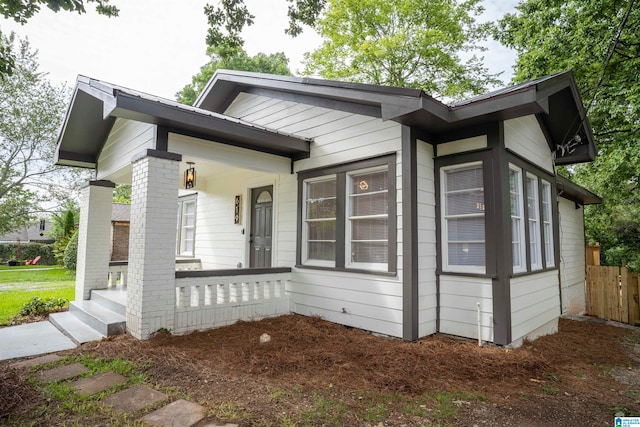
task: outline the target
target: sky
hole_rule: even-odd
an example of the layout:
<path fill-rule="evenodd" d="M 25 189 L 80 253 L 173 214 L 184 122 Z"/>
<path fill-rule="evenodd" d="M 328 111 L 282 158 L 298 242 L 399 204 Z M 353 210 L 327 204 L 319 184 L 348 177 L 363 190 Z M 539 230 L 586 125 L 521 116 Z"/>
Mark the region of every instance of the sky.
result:
<path fill-rule="evenodd" d="M 109 18 L 98 15 L 89 4 L 86 15 L 65 12 L 53 13 L 45 7 L 25 25 L 21 26 L 13 21 L 0 18 L 0 28 L 5 33 L 13 31 L 21 38 L 27 37 L 33 49 L 37 49 L 41 70 L 48 73 L 49 79 L 56 84 L 65 82 L 72 87 L 79 74 L 174 100 L 175 94 L 183 88 L 207 61 L 205 39 L 208 25 L 202 8 L 208 3 L 217 4 L 217 0 L 111 0 L 121 11 L 117 18 Z M 303 54 L 320 45 L 320 38 L 309 29 L 295 39 L 283 33 L 289 22 L 286 13 L 288 3 L 284 0 L 244 0 L 255 17 L 255 24 L 244 31 L 245 50 L 251 55 L 284 51 L 290 60 L 290 68 L 295 73 L 302 68 Z M 490 40 L 487 45 L 489 51 L 485 52 L 485 63 L 492 73 L 502 72 L 501 79 L 507 83 L 511 79 L 515 53 Z M 513 12 L 518 0 L 485 0 L 483 20 L 496 20 L 506 13 Z"/>

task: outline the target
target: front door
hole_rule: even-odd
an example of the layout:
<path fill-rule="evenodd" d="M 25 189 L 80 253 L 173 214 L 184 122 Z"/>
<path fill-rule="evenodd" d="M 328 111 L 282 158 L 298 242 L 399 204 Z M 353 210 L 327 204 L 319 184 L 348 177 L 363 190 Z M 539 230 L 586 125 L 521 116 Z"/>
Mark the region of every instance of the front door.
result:
<path fill-rule="evenodd" d="M 272 232 L 273 190 L 273 186 L 267 186 L 251 190 L 251 213 L 250 246 L 250 268 L 267 268 L 271 267 Z"/>

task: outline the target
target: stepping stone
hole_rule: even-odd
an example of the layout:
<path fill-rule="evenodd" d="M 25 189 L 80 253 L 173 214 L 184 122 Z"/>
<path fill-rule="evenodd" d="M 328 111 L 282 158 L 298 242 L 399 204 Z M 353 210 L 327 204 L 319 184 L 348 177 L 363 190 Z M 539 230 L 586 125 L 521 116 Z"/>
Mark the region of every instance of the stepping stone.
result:
<path fill-rule="evenodd" d="M 116 412 L 127 413 L 133 413 L 167 399 L 166 395 L 146 385 L 136 385 L 118 392 L 109 396 L 102 400 L 103 405 L 111 407 L 112 410 Z"/>
<path fill-rule="evenodd" d="M 73 363 L 75 364 L 67 365 L 51 369 L 42 371 L 39 374 L 39 379 L 43 381 L 59 381 L 68 379 L 73 378 L 84 373 L 89 372 L 88 368 L 83 365 L 79 363 Z"/>
<path fill-rule="evenodd" d="M 195 403 L 180 399 L 157 410 L 148 414 L 142 418 L 143 424 L 154 427 L 190 427 L 197 423 L 206 417 L 207 410 L 202 406 Z"/>
<path fill-rule="evenodd" d="M 79 394 L 88 395 L 106 390 L 116 385 L 124 383 L 129 380 L 128 378 L 111 371 L 107 371 L 90 377 L 81 378 L 70 384 Z"/>
<path fill-rule="evenodd" d="M 35 366 L 57 361 L 61 359 L 61 357 L 55 354 L 50 354 L 42 356 L 14 363 L 13 366 L 16 368 L 29 368 Z"/>

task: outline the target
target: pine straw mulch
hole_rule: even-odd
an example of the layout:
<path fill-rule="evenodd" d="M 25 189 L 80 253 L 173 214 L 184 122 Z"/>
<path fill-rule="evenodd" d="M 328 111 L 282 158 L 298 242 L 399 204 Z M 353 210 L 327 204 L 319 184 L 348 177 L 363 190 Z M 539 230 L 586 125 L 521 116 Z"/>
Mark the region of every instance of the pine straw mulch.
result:
<path fill-rule="evenodd" d="M 396 406 L 389 399 L 386 425 L 418 425 L 425 420 L 405 413 L 407 402 L 440 392 L 481 395 L 487 401 L 462 406 L 455 417 L 456 423 L 463 425 L 484 420 L 481 424 L 499 425 L 507 421 L 513 425 L 545 425 L 562 421 L 590 420 L 589 424 L 610 421 L 612 408 L 622 407 L 631 412 L 640 410 L 638 389 L 619 384 L 610 373 L 614 367 L 632 368 L 638 364 L 632 350 L 639 337 L 637 332 L 596 323 L 560 319 L 560 332 L 528 343 L 519 349 L 507 349 L 491 346 L 477 347 L 478 342 L 437 335 L 412 343 L 378 336 L 311 317 L 288 315 L 255 322 L 242 322 L 223 328 L 181 336 L 159 334 L 146 341 L 138 341 L 128 336 L 121 336 L 84 345 L 65 354 L 89 354 L 106 359 L 120 358 L 138 363 L 157 387 L 170 387 L 209 407 L 214 407 L 221 402 L 230 402 L 245 409 L 240 425 L 279 424 L 283 414 L 291 414 L 291 419 L 310 405 L 314 395 L 331 392 L 331 396 L 345 403 L 355 412 L 364 396 L 403 396 Z M 25 382 L 20 379 L 0 377 L 0 399 L 11 400 L 11 382 L 22 388 Z M 274 394 L 285 390 L 284 399 L 274 404 Z M 270 334 L 271 341 L 260 345 L 260 335 Z M 348 418 L 340 420 L 340 424 L 364 423 Z M 23 390 L 18 393 L 22 399 L 29 399 L 29 392 Z M 0 372 L 6 376 L 6 370 L 0 363 Z M 640 378 L 640 369 L 632 373 Z"/>

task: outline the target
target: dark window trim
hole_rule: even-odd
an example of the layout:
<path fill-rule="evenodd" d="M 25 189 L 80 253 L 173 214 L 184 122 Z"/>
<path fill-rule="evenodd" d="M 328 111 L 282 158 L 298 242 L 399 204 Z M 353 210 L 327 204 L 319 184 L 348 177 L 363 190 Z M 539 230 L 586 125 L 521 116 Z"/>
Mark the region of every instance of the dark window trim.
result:
<path fill-rule="evenodd" d="M 559 231 L 559 217 L 557 203 L 552 202 L 558 198 L 553 196 L 557 194 L 556 177 L 540 167 L 507 149 L 507 159 L 508 163 L 522 169 L 523 201 L 523 210 L 525 225 L 525 243 L 526 263 L 527 271 L 513 273 L 513 262 L 511 262 L 511 272 L 510 277 L 520 277 L 559 269 Z M 541 246 L 541 260 L 542 268 L 535 270 L 531 270 L 530 243 L 528 221 L 528 191 L 526 183 L 526 179 L 527 173 L 537 176 L 538 182 L 539 227 L 540 231 L 539 242 Z M 552 229 L 554 252 L 554 266 L 547 266 L 546 253 L 544 242 L 544 229 L 542 221 L 543 214 L 542 195 L 542 180 L 548 182 L 551 186 Z"/>
<path fill-rule="evenodd" d="M 297 227 L 299 239 L 296 250 L 296 266 L 301 268 L 387 275 L 395 276 L 397 272 L 397 221 L 396 152 L 366 159 L 330 165 L 331 166 L 310 169 L 298 172 L 298 192 Z M 345 231 L 346 225 L 346 178 L 348 173 L 362 169 L 386 165 L 388 169 L 388 192 L 389 196 L 388 203 L 388 252 L 387 271 L 369 270 L 346 267 L 346 256 L 345 252 L 346 240 Z M 336 175 L 336 254 L 335 267 L 306 265 L 302 263 L 302 245 L 306 242 L 302 242 L 303 218 L 303 208 L 304 180 L 320 177 L 326 175 Z"/>
<path fill-rule="evenodd" d="M 495 260 L 493 254 L 496 247 L 497 226 L 494 218 L 500 213 L 495 211 L 495 195 L 486 189 L 492 187 L 494 170 L 494 163 L 493 150 L 489 148 L 470 152 L 459 153 L 436 158 L 435 163 L 436 213 L 436 245 L 438 254 L 443 254 L 444 246 L 442 232 L 443 208 L 441 201 L 442 196 L 441 181 L 441 168 L 475 162 L 482 162 L 485 204 L 485 273 L 454 271 L 444 271 L 443 266 L 443 256 L 437 256 L 437 262 L 436 271 L 444 275 L 457 275 L 469 277 L 480 277 L 491 278 L 496 275 Z"/>

